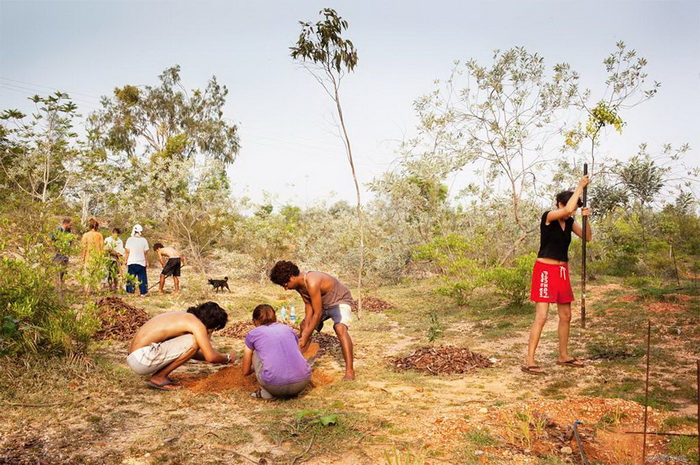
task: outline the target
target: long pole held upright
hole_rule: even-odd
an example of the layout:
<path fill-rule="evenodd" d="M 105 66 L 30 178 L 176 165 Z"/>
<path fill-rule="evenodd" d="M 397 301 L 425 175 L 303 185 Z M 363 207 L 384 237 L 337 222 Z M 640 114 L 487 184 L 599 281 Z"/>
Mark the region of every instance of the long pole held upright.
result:
<path fill-rule="evenodd" d="M 582 220 L 582 227 L 583 231 L 582 238 L 582 259 L 581 302 L 581 327 L 584 328 L 586 327 L 586 268 L 586 236 L 588 217 L 583 215 Z M 587 187 L 584 187 L 582 197 L 583 207 L 587 207 Z M 588 164 L 584 162 L 583 169 L 583 174 L 588 175 Z"/>

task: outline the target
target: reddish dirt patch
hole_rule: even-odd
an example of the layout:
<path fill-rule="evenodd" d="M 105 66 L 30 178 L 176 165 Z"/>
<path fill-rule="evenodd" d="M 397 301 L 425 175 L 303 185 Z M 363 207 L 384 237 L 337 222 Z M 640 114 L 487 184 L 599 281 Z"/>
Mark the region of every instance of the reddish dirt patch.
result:
<path fill-rule="evenodd" d="M 663 294 L 663 298 L 667 300 L 674 300 L 679 302 L 683 302 L 685 303 L 690 301 L 693 300 L 693 297 L 688 295 L 675 293 L 670 293 L 668 294 Z"/>
<path fill-rule="evenodd" d="M 209 375 L 202 376 L 196 375 L 183 375 L 177 379 L 184 387 L 196 393 L 203 393 L 220 392 L 228 390 L 233 390 L 252 391 L 258 388 L 258 384 L 254 376 L 242 376 L 241 365 L 231 365 Z"/>
<path fill-rule="evenodd" d="M 320 370 L 316 369 L 317 370 L 313 370 L 311 378 L 311 385 L 315 388 L 325 386 L 334 383 L 336 380 L 336 378 Z"/>
<path fill-rule="evenodd" d="M 651 314 L 664 315 L 681 313 L 686 307 L 682 304 L 669 303 L 659 302 L 648 304 L 644 306 L 647 312 Z"/>
<path fill-rule="evenodd" d="M 244 376 L 242 374 L 241 365 L 231 365 L 209 375 L 198 375 L 184 374 L 175 378 L 179 382 L 186 388 L 196 393 L 216 393 L 233 390 L 252 392 L 259 388 L 257 381 L 254 375 Z M 310 384 L 314 387 L 324 386 L 334 382 L 335 378 L 319 370 L 313 370 Z"/>
<path fill-rule="evenodd" d="M 317 343 L 313 342 L 311 343 L 310 343 L 306 350 L 302 351 L 302 356 L 307 360 L 308 360 L 316 356 L 320 350 L 320 345 Z"/>
<path fill-rule="evenodd" d="M 615 301 L 618 302 L 624 302 L 628 303 L 635 302 L 640 298 L 638 297 L 640 296 L 631 294 L 632 295 L 625 295 L 620 297 Z"/>
<path fill-rule="evenodd" d="M 626 434 L 627 431 L 637 432 L 643 430 L 644 407 L 637 403 L 620 399 L 607 399 L 572 396 L 565 400 L 554 400 L 538 399 L 527 402 L 521 402 L 505 408 L 480 412 L 478 406 L 469 406 L 435 418 L 425 432 L 431 440 L 443 445 L 455 444 L 466 433 L 486 428 L 494 436 L 503 438 L 509 445 L 510 451 L 519 454 L 527 449 L 534 454 L 558 454 L 562 447 L 571 447 L 578 462 L 580 458 L 578 446 L 573 433 L 573 422 L 579 420 L 578 430 L 585 453 L 589 461 L 608 465 L 638 463 L 641 455 L 643 435 Z M 667 438 L 649 435 L 647 439 L 647 457 L 661 456 L 667 452 Z M 666 414 L 649 408 L 648 431 L 658 431 Z"/>
<path fill-rule="evenodd" d="M 391 360 L 395 367 L 400 370 L 413 370 L 420 371 L 435 375 L 442 374 L 460 374 L 469 372 L 479 368 L 486 368 L 491 366 L 492 364 L 487 357 L 471 351 L 466 348 L 460 348 L 452 346 L 425 346 L 416 350 L 406 357 L 397 357 Z"/>
<path fill-rule="evenodd" d="M 98 315 L 101 321 L 102 329 L 95 334 L 96 339 L 101 340 L 110 339 L 124 341 L 132 339 L 134 335 L 143 324 L 149 320 L 149 316 L 143 309 L 131 306 L 118 297 L 105 297 L 96 302 L 98 309 Z"/>

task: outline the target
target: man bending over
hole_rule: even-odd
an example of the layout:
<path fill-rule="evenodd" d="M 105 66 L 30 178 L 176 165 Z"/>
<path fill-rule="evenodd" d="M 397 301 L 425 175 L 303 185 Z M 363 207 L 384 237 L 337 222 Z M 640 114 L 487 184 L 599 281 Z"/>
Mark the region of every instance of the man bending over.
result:
<path fill-rule="evenodd" d="M 299 267 L 290 261 L 278 261 L 271 270 L 270 277 L 272 282 L 281 286 L 287 290 L 296 290 L 302 298 L 305 304 L 305 317 L 300 326 L 301 332 L 299 347 L 304 351 L 308 345 L 314 329 L 320 332 L 326 319 L 332 319 L 334 323 L 334 329 L 339 340 L 346 367 L 345 380 L 353 380 L 355 376 L 353 364 L 353 344 L 348 331 L 348 327 L 351 320 L 351 311 L 352 297 L 349 289 L 334 277 L 323 272 L 313 271 L 300 272 Z"/>
<path fill-rule="evenodd" d="M 179 293 L 179 278 L 181 274 L 181 268 L 185 263 L 184 257 L 173 247 L 166 247 L 159 243 L 155 243 L 152 249 L 158 253 L 159 260 L 163 268 L 160 277 L 159 288 L 159 292 L 163 294 L 165 281 L 168 276 L 172 275 L 174 283 L 174 293 Z"/>
<path fill-rule="evenodd" d="M 213 331 L 221 329 L 225 326 L 228 317 L 224 309 L 214 302 L 207 302 L 195 307 L 191 307 L 185 312 L 169 312 L 158 315 L 149 320 L 139 329 L 130 345 L 127 363 L 138 375 L 151 375 L 148 386 L 152 388 L 171 391 L 179 388 L 168 376 L 174 370 L 192 358 L 199 360 L 205 360 L 211 363 L 232 363 L 235 359 L 235 353 L 222 354 L 213 349 L 210 338 Z"/>

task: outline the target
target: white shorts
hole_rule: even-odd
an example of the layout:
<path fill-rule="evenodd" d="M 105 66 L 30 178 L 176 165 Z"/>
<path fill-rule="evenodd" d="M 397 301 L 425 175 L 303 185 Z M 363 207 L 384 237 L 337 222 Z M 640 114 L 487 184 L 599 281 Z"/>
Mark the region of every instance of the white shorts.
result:
<path fill-rule="evenodd" d="M 341 323 L 345 325 L 349 328 L 350 324 L 352 320 L 352 315 L 351 306 L 348 304 L 342 303 L 328 308 L 323 310 L 321 320 L 317 328 L 317 331 L 320 331 L 323 326 L 323 323 L 325 320 L 332 319 L 335 324 Z"/>
<path fill-rule="evenodd" d="M 127 362 L 134 372 L 140 375 L 147 375 L 155 373 L 168 365 L 185 353 L 189 351 L 196 344 L 195 337 L 191 334 L 187 334 L 170 339 L 160 343 L 154 343 L 136 350 L 127 356 Z"/>

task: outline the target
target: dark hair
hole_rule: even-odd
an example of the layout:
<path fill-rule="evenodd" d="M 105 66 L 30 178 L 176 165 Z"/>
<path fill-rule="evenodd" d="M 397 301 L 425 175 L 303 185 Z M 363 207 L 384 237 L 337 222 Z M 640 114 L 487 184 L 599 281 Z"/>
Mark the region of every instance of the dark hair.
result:
<path fill-rule="evenodd" d="M 276 316 L 275 311 L 271 305 L 265 304 L 261 304 L 256 306 L 252 314 L 252 318 L 254 322 L 259 322 L 260 325 L 268 325 L 276 322 Z"/>
<path fill-rule="evenodd" d="M 567 205 L 574 192 L 570 190 L 566 190 L 568 191 L 563 191 L 557 194 L 555 198 L 557 205 L 560 203 L 563 205 Z M 583 202 L 580 196 L 577 203 L 579 208 L 583 206 Z"/>
<path fill-rule="evenodd" d="M 122 233 L 121 232 L 120 228 L 116 227 L 115 226 L 112 230 L 112 232 L 116 232 L 118 235 Z"/>
<path fill-rule="evenodd" d="M 91 218 L 88 223 L 89 229 L 97 231 L 99 229 L 99 225 L 98 221 L 94 218 Z"/>
<path fill-rule="evenodd" d="M 72 219 L 68 217 L 64 217 L 66 218 L 63 218 L 62 223 L 63 225 L 67 224 L 71 224 L 72 223 Z"/>
<path fill-rule="evenodd" d="M 274 283 L 283 286 L 288 283 L 291 277 L 300 275 L 300 271 L 297 265 L 289 261 L 278 261 L 274 266 L 270 272 L 270 280 Z"/>
<path fill-rule="evenodd" d="M 162 243 L 155 243 L 153 246 L 153 250 L 156 251 L 164 247 Z"/>
<path fill-rule="evenodd" d="M 225 327 L 228 317 L 226 311 L 215 302 L 210 301 L 190 308 L 186 312 L 194 315 L 204 324 L 207 329 L 219 330 Z"/>

